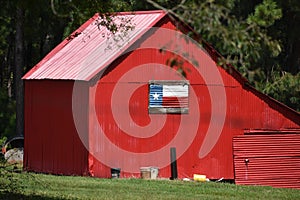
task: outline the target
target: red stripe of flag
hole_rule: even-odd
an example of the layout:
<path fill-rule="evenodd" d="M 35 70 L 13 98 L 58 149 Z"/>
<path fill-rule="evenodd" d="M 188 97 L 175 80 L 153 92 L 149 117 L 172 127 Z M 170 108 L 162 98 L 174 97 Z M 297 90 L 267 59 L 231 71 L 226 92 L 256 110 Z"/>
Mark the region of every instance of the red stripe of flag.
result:
<path fill-rule="evenodd" d="M 163 97 L 162 100 L 162 106 L 165 107 L 173 107 L 178 108 L 183 107 L 181 108 L 188 107 L 188 98 L 186 97 Z"/>

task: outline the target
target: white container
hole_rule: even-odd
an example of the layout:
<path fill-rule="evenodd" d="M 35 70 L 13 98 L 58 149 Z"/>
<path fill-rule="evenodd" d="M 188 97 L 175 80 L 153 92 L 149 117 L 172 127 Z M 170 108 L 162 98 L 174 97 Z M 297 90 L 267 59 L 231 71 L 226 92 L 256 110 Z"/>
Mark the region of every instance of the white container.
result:
<path fill-rule="evenodd" d="M 156 167 L 152 167 L 150 168 L 151 172 L 150 178 L 153 179 L 157 179 L 159 171 L 160 170 Z"/>

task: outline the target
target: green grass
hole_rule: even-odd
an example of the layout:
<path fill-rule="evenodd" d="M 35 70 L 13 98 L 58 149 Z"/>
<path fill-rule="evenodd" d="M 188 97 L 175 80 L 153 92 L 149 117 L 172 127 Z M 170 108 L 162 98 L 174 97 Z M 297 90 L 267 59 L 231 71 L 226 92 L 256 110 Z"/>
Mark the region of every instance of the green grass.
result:
<path fill-rule="evenodd" d="M 255 186 L 242 186 L 226 183 L 222 183 L 204 182 L 206 183 L 177 181 L 163 180 L 122 179 L 103 179 L 87 177 L 58 176 L 41 174 L 27 173 L 9 173 L 7 177 L 1 173 L 0 182 L 0 199 L 123 199 L 210 199 L 295 199 L 300 199 L 300 190 L 292 189 L 281 189 L 269 187 Z"/>

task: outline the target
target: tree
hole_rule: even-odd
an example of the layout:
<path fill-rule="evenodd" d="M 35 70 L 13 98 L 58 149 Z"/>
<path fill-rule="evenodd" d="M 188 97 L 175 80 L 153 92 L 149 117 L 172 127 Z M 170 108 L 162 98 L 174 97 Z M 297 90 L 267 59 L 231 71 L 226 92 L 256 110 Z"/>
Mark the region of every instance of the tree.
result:
<path fill-rule="evenodd" d="M 61 19 L 65 19 L 67 22 L 64 33 L 64 37 L 67 37 L 72 31 L 76 29 L 96 13 L 100 13 L 108 15 L 115 12 L 126 11 L 132 11 L 132 5 L 131 1 L 115 0 L 92 0 L 82 1 L 78 0 L 68 1 L 59 1 L 51 0 L 51 9 L 56 17 Z"/>
<path fill-rule="evenodd" d="M 10 45 L 14 42 L 14 37 L 12 33 L 14 29 L 11 25 L 13 20 L 10 14 L 12 10 L 12 1 L 0 1 L 1 6 L 0 13 L 0 70 L 0 115 L 0 137 L 4 136 L 8 136 L 15 132 L 16 128 L 15 127 L 16 122 L 15 111 L 15 103 L 12 99 L 14 89 L 13 84 L 13 77 L 12 75 L 14 71 L 13 65 L 14 61 L 14 45 Z"/>
<path fill-rule="evenodd" d="M 16 21 L 15 25 L 16 25 L 15 31 L 16 29 L 15 38 L 15 77 L 14 75 L 15 81 L 15 86 L 16 108 L 16 129 L 17 135 L 23 135 L 24 131 L 24 97 L 23 99 L 24 93 L 23 82 L 21 78 L 22 78 L 24 71 L 24 57 L 23 34 L 24 14 L 24 10 L 20 2 L 17 4 L 16 13 Z"/>
<path fill-rule="evenodd" d="M 270 34 L 275 38 L 282 41 L 283 53 L 279 57 L 279 62 L 283 70 L 290 72 L 293 74 L 297 74 L 300 70 L 300 37 L 299 39 L 300 31 L 300 1 L 290 0 L 278 0 L 276 1 L 282 10 L 284 16 L 278 21 L 277 21 L 274 27 L 271 27 Z"/>
<path fill-rule="evenodd" d="M 274 71 L 273 73 L 272 80 L 271 80 L 267 82 L 262 82 L 258 83 L 258 87 L 265 93 L 273 97 L 281 102 L 283 102 L 288 106 L 297 110 L 298 111 L 300 111 L 300 106 L 299 108 L 300 102 L 300 73 L 293 75 L 292 74 L 288 72 L 284 72 Z"/>
<path fill-rule="evenodd" d="M 12 135 L 12 133 L 15 133 L 16 127 L 15 128 L 16 121 L 15 106 L 15 102 L 10 100 L 7 93 L 6 88 L 0 88 L 0 130 L 1 135 L 0 139 L 4 136 L 8 137 Z M 1 142 L 0 145 L 2 144 Z"/>

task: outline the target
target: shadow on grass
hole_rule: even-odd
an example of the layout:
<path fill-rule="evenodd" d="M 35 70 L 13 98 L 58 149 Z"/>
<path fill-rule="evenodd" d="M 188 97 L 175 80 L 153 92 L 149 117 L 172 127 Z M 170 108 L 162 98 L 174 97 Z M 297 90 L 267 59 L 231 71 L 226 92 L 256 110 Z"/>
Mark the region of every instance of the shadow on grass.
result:
<path fill-rule="evenodd" d="M 4 192 L 6 193 L 0 193 L 0 200 L 61 200 L 62 198 L 45 197 L 43 196 L 33 194 L 29 195 L 18 194 L 14 193 Z"/>

